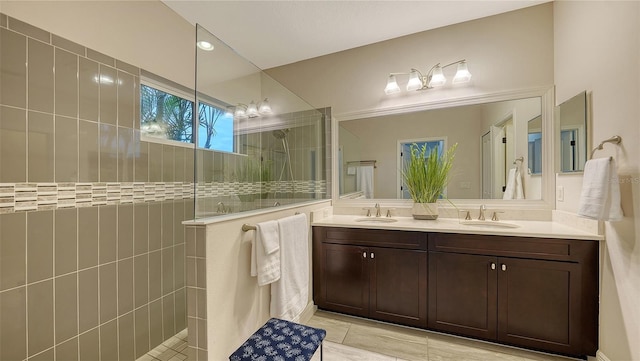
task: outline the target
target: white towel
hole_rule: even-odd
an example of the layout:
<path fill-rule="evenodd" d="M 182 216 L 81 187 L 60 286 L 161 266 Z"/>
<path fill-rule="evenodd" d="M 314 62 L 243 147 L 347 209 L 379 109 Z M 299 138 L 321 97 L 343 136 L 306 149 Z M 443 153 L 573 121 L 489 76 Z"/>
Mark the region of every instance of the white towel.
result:
<path fill-rule="evenodd" d="M 281 276 L 281 264 L 280 241 L 278 223 L 275 221 L 260 222 L 256 226 L 255 235 L 252 240 L 251 263 L 251 275 L 257 277 L 258 286 L 262 286 L 279 280 Z"/>
<path fill-rule="evenodd" d="M 520 199 L 524 199 L 524 193 L 522 183 L 522 178 L 518 168 L 515 167 L 510 169 L 507 178 L 507 182 L 503 196 L 503 200 Z"/>
<path fill-rule="evenodd" d="M 357 191 L 364 191 L 365 198 L 369 199 L 373 199 L 373 186 L 374 166 L 359 166 L 356 173 L 356 177 Z"/>
<path fill-rule="evenodd" d="M 278 220 L 280 236 L 281 258 L 281 279 L 271 285 L 271 294 L 270 315 L 274 317 L 296 322 L 307 304 L 309 296 L 309 255 L 308 236 L 309 228 L 306 215 L 300 214 Z"/>
<path fill-rule="evenodd" d="M 622 219 L 623 215 L 620 203 L 621 202 L 620 189 L 617 179 L 617 167 L 615 161 L 611 158 L 599 158 L 601 159 L 590 160 L 586 162 L 584 170 L 582 190 L 579 205 L 578 215 L 594 219 L 606 221 L 617 221 Z"/>

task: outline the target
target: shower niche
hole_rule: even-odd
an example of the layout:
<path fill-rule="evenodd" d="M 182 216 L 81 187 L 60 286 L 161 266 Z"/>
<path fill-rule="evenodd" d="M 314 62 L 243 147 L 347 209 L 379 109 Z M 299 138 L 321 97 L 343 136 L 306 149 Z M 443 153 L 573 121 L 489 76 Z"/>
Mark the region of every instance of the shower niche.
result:
<path fill-rule="evenodd" d="M 209 51 L 197 48 L 196 92 L 199 101 L 213 107 L 216 117 L 200 117 L 199 124 L 202 133 L 209 135 L 206 142 L 196 139 L 195 162 L 196 177 L 195 192 L 195 218 L 218 216 L 329 198 L 327 182 L 329 171 L 326 159 L 326 150 L 330 149 L 329 138 L 325 134 L 325 126 L 330 120 L 330 109 L 315 109 L 237 53 L 202 27 L 197 26 L 197 41 L 207 41 L 214 49 Z"/>

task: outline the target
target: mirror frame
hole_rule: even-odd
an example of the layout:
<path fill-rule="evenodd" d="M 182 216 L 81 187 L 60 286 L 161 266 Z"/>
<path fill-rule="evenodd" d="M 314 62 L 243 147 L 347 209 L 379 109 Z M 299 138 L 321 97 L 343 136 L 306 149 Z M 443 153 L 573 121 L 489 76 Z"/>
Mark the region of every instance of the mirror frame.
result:
<path fill-rule="evenodd" d="M 555 98 L 553 86 L 541 87 L 484 94 L 474 96 L 444 99 L 435 101 L 383 108 L 336 114 L 332 118 L 332 147 L 331 151 L 332 183 L 332 202 L 334 206 L 345 207 L 369 207 L 374 203 L 380 203 L 392 207 L 402 207 L 410 208 L 414 202 L 409 199 L 341 199 L 339 193 L 337 146 L 339 138 L 339 122 L 348 120 L 398 114 L 468 105 L 535 97 L 541 97 L 542 128 L 544 143 L 542 155 L 543 164 L 542 169 L 541 191 L 542 199 L 538 200 L 511 200 L 507 201 L 500 199 L 450 199 L 458 207 L 478 207 L 482 204 L 502 209 L 551 210 L 555 208 L 555 167 L 554 114 Z M 439 206 L 445 208 L 454 208 L 447 200 L 439 200 Z"/>

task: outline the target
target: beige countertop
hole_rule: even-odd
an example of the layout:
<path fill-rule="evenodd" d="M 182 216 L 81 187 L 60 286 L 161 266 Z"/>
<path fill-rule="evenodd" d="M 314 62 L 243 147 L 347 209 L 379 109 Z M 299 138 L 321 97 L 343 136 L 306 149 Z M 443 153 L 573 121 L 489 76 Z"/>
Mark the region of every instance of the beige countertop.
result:
<path fill-rule="evenodd" d="M 390 223 L 376 222 L 376 217 L 368 217 L 349 215 L 333 215 L 328 217 L 313 221 L 312 226 L 338 227 L 413 231 L 451 233 L 514 236 L 527 237 L 573 239 L 590 240 L 603 240 L 604 237 L 595 233 L 591 233 L 556 222 L 550 221 L 499 221 L 495 223 L 517 224 L 518 228 L 509 228 L 478 224 L 479 222 L 474 220 L 474 225 L 461 224 L 462 220 L 451 218 L 440 218 L 436 220 L 416 220 L 411 217 L 392 217 L 398 221 Z M 359 223 L 360 219 L 368 219 Z M 487 223 L 492 222 L 487 219 Z"/>

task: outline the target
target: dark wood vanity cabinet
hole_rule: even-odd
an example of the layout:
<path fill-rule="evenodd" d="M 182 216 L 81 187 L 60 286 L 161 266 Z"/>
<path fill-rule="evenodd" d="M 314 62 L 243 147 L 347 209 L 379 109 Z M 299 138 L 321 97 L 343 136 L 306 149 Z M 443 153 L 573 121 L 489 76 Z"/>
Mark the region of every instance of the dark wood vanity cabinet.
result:
<path fill-rule="evenodd" d="M 314 301 L 319 308 L 413 326 L 427 327 L 427 233 L 320 227 L 313 227 L 313 240 Z"/>
<path fill-rule="evenodd" d="M 590 241 L 431 233 L 429 237 L 429 295 L 428 328 L 546 351 L 578 356 L 595 355 L 597 342 L 598 296 L 598 242 Z"/>
<path fill-rule="evenodd" d="M 328 227 L 313 227 L 313 279 L 314 301 L 319 308 L 396 323 L 441 331 L 545 351 L 575 356 L 595 355 L 597 347 L 598 293 L 598 241 L 591 241 L 483 235 L 436 233 Z"/>

